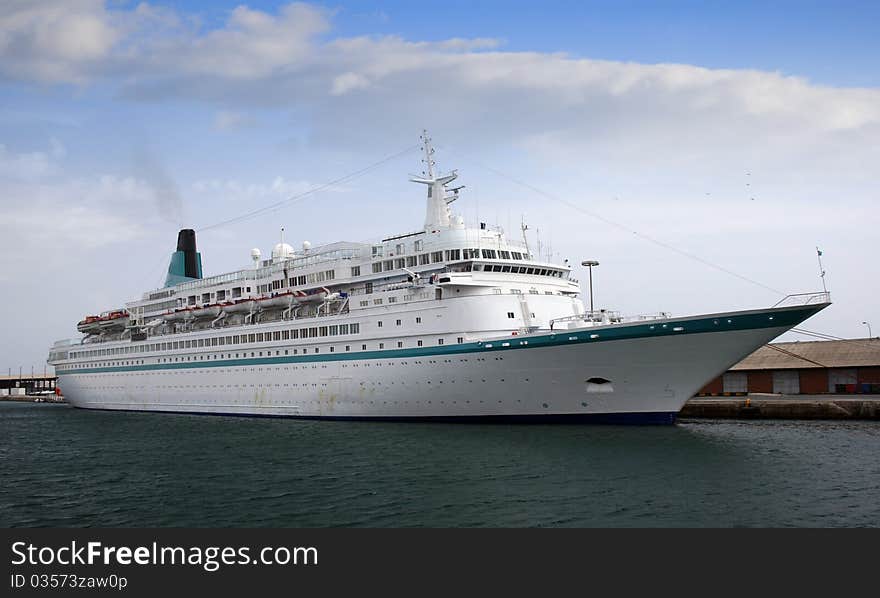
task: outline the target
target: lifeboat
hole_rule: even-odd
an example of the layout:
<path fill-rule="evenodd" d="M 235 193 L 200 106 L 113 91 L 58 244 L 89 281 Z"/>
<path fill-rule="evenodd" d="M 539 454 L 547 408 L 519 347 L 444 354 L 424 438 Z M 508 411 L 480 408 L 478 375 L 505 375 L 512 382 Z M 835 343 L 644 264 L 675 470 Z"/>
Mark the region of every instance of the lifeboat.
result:
<path fill-rule="evenodd" d="M 332 296 L 339 296 L 335 293 L 331 293 L 325 286 L 308 293 L 304 296 L 300 298 L 300 301 L 306 303 L 322 302 L 330 298 L 335 298 Z"/>
<path fill-rule="evenodd" d="M 291 291 L 287 292 L 281 293 L 258 300 L 261 307 L 266 308 L 275 308 L 288 307 L 293 303 L 297 296 L 294 292 Z"/>
<path fill-rule="evenodd" d="M 180 308 L 175 310 L 167 312 L 163 317 L 166 322 L 177 322 L 186 320 L 192 318 L 189 308 Z"/>
<path fill-rule="evenodd" d="M 227 313 L 248 313 L 254 310 L 257 304 L 256 300 L 252 298 L 245 298 L 237 300 L 233 303 L 228 304 L 223 307 L 223 311 Z"/>
<path fill-rule="evenodd" d="M 93 334 L 99 331 L 101 318 L 100 316 L 88 316 L 77 324 L 78 331 L 85 334 Z"/>
<path fill-rule="evenodd" d="M 99 319 L 99 330 L 104 331 L 119 330 L 123 330 L 127 324 L 129 315 L 126 310 L 116 310 L 110 312 Z"/>
<path fill-rule="evenodd" d="M 197 319 L 204 318 L 216 318 L 221 312 L 223 308 L 217 304 L 205 305 L 191 309 L 190 312 L 193 317 Z"/>

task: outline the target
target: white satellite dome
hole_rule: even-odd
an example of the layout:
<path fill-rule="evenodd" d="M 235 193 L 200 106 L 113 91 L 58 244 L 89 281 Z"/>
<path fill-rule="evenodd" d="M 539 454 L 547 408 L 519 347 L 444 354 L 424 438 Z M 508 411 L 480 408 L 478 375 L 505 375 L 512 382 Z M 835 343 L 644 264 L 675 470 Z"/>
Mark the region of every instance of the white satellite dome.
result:
<path fill-rule="evenodd" d="M 251 258 L 256 261 L 260 259 L 261 257 L 261 252 L 259 248 L 253 248 L 251 251 Z"/>
<path fill-rule="evenodd" d="M 275 245 L 272 251 L 272 255 L 271 256 L 274 261 L 286 259 L 293 257 L 295 252 L 292 246 L 286 243 L 281 242 Z"/>

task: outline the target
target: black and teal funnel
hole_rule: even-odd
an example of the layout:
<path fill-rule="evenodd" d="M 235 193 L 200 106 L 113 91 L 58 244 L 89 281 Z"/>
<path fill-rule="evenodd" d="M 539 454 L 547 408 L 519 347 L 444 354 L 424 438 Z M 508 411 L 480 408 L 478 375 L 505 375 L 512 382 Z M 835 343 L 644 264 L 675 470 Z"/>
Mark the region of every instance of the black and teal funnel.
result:
<path fill-rule="evenodd" d="M 195 231 L 191 229 L 184 229 L 179 231 L 177 245 L 177 251 L 172 254 L 164 287 L 170 287 L 183 282 L 202 278 L 202 267 L 200 254 L 196 249 Z"/>

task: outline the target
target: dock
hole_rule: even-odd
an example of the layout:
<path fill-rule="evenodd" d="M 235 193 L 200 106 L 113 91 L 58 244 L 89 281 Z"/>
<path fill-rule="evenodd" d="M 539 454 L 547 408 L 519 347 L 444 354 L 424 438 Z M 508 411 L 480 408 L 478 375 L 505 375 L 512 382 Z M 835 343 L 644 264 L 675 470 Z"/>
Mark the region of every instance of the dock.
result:
<path fill-rule="evenodd" d="M 688 401 L 679 413 L 679 419 L 719 418 L 734 419 L 780 419 L 803 420 L 880 420 L 880 395 L 793 395 L 751 394 L 746 396 L 728 397 L 696 397 Z"/>

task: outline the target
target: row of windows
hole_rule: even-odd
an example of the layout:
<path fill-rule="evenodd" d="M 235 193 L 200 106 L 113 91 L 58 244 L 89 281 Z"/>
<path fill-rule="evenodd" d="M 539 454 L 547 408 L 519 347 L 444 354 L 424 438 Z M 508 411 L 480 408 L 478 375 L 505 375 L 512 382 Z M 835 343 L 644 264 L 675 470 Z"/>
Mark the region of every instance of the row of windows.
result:
<path fill-rule="evenodd" d="M 503 265 L 496 265 L 488 264 L 484 265 L 478 264 L 473 264 L 473 271 L 497 272 L 529 274 L 562 278 L 564 275 L 564 271 L 544 268 L 539 268 Z"/>
<path fill-rule="evenodd" d="M 174 363 L 204 361 L 227 359 L 254 358 L 280 356 L 318 354 L 322 353 L 320 347 L 312 348 L 294 348 L 283 349 L 271 350 L 229 353 L 194 355 L 174 357 L 160 358 L 157 363 Z M 97 367 L 107 367 L 137 365 L 145 364 L 144 360 L 118 360 L 112 361 L 65 366 L 61 366 L 57 369 L 83 369 Z M 386 350 L 386 342 L 380 342 L 376 345 L 379 350 Z M 405 341 L 398 340 L 395 348 L 405 348 Z M 337 353 L 338 346 L 328 346 L 329 353 Z M 437 345 L 445 345 L 445 338 L 437 338 Z M 423 340 L 419 339 L 416 343 L 416 348 L 425 346 Z M 344 345 L 344 352 L 352 352 L 352 345 Z M 369 344 L 361 344 L 361 351 L 369 350 Z M 459 345 L 464 343 L 464 337 L 457 337 L 456 341 Z M 191 348 L 188 346 L 180 348 Z"/>
<path fill-rule="evenodd" d="M 255 333 L 176 341 L 172 341 L 140 345 L 133 345 L 122 347 L 72 352 L 71 358 L 103 357 L 108 356 L 150 352 L 231 345 L 246 343 L 254 343 L 312 338 L 342 335 L 360 334 L 360 323 L 307 327 L 262 333 Z"/>

